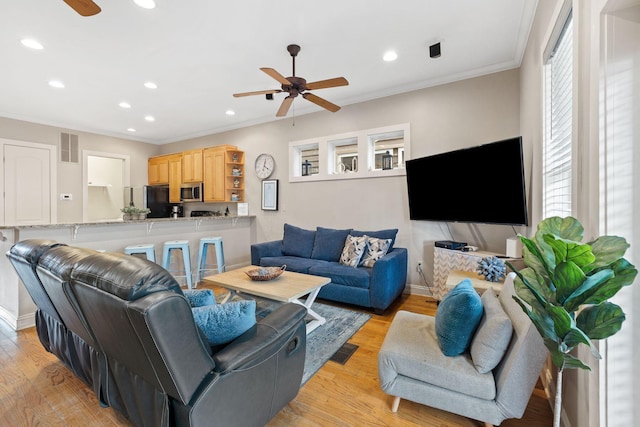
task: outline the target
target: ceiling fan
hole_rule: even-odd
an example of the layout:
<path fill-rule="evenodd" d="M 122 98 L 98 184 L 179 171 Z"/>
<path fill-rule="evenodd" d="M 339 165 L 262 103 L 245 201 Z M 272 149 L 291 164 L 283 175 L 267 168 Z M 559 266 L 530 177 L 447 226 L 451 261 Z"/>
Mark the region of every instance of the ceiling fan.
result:
<path fill-rule="evenodd" d="M 286 47 L 291 56 L 293 64 L 293 71 L 292 76 L 286 78 L 273 68 L 259 68 L 261 70 L 281 84 L 281 89 L 267 90 L 239 93 L 233 94 L 234 97 L 241 97 L 253 95 L 265 95 L 283 92 L 287 92 L 289 96 L 286 96 L 276 114 L 278 118 L 286 115 L 295 97 L 300 95 L 305 99 L 315 104 L 332 112 L 338 111 L 340 107 L 320 97 L 305 91 L 349 85 L 349 83 L 344 77 L 340 77 L 308 83 L 304 78 L 295 76 L 295 59 L 301 48 L 297 45 L 293 44 Z"/>
<path fill-rule="evenodd" d="M 82 16 L 92 16 L 97 14 L 102 10 L 99 6 L 91 0 L 64 0 L 64 2 L 74 9 L 76 12 Z"/>

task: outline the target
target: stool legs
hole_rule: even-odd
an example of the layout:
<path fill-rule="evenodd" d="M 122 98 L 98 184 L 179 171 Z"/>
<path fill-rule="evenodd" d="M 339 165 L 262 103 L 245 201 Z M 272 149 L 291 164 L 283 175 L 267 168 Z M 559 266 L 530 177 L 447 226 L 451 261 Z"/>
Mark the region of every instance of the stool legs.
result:
<path fill-rule="evenodd" d="M 216 270 L 220 273 L 226 271 L 222 238 L 218 237 L 214 237 L 212 238 L 201 238 L 199 246 L 198 261 L 196 269 L 196 278 L 195 283 L 198 284 L 204 275 L 204 271 L 212 269 L 207 267 L 207 255 L 209 246 L 213 245 L 215 249 L 216 259 Z"/>
<path fill-rule="evenodd" d="M 179 241 L 169 241 L 164 243 L 163 248 L 163 268 L 164 268 L 177 278 L 180 277 L 185 277 L 188 289 L 192 289 L 192 277 L 190 255 L 188 240 L 181 240 Z M 171 252 L 174 250 L 180 250 L 182 254 L 185 276 L 175 275 L 170 268 L 171 260 Z"/>

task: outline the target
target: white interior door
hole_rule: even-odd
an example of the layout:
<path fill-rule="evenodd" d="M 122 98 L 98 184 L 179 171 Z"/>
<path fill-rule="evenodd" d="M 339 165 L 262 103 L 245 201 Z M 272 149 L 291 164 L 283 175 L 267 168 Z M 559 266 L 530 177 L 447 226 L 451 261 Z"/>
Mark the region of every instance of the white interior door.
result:
<path fill-rule="evenodd" d="M 52 185 L 52 149 L 33 146 L 3 144 L 4 164 L 3 182 L 4 186 L 4 225 L 27 225 L 50 224 L 55 216 L 53 212 L 52 199 L 53 190 Z"/>

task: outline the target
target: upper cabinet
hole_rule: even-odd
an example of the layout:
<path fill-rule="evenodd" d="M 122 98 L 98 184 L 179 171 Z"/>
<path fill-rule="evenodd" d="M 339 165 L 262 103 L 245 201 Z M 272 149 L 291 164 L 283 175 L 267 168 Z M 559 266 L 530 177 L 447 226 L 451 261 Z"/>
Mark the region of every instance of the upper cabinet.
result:
<path fill-rule="evenodd" d="M 149 185 L 169 185 L 169 156 L 164 155 L 153 157 L 148 159 L 148 181 Z"/>
<path fill-rule="evenodd" d="M 219 146 L 190 150 L 179 153 L 154 157 L 150 158 L 148 167 L 149 185 L 169 185 L 170 203 L 180 203 L 180 187 L 182 183 L 192 183 L 203 182 L 203 202 L 244 202 L 244 152 L 231 145 L 221 145 Z"/>
<path fill-rule="evenodd" d="M 203 181 L 203 149 L 195 149 L 182 152 L 182 183 L 195 183 Z"/>

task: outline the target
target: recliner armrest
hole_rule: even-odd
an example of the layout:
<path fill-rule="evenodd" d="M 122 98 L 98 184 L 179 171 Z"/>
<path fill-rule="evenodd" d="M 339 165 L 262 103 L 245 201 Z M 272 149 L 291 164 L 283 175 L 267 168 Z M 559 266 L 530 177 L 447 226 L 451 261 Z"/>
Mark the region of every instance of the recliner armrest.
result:
<path fill-rule="evenodd" d="M 251 261 L 252 265 L 260 265 L 260 259 L 264 257 L 275 257 L 283 255 L 282 250 L 282 240 L 275 240 L 277 241 L 272 241 L 254 244 L 251 245 Z"/>
<path fill-rule="evenodd" d="M 212 356 L 216 365 L 214 371 L 219 372 L 225 372 L 240 368 L 247 368 L 257 365 L 279 351 L 284 346 L 288 346 L 287 351 L 291 353 L 298 351 L 306 351 L 306 329 L 305 318 L 307 311 L 303 306 L 292 303 L 286 303 L 260 321 L 253 327 L 224 348 Z"/>

